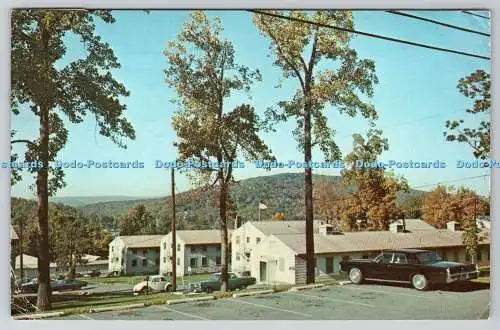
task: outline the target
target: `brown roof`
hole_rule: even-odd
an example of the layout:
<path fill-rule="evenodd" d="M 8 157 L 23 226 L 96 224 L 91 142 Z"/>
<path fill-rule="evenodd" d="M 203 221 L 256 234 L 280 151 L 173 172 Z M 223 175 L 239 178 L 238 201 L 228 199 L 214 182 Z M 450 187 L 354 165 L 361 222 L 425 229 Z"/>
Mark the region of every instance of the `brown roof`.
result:
<path fill-rule="evenodd" d="M 342 252 L 373 251 L 388 249 L 417 248 L 433 248 L 457 246 L 462 246 L 462 232 L 458 231 L 456 232 L 445 230 L 423 230 L 410 233 L 394 233 L 389 231 L 379 232 L 347 232 L 340 235 L 315 235 L 314 240 L 314 251 L 319 254 L 323 253 Z M 274 237 L 281 241 L 297 254 L 305 254 L 305 235 L 295 234 L 283 235 L 274 235 Z M 479 241 L 479 244 L 490 244 L 490 239 L 488 235 L 486 238 L 483 232 L 479 236 L 484 238 Z"/>
<path fill-rule="evenodd" d="M 221 244 L 221 234 L 220 230 L 177 230 L 176 233 L 178 238 L 185 242 L 185 244 L 193 245 L 198 244 Z M 230 240 L 233 230 L 228 230 L 228 240 Z"/>
<path fill-rule="evenodd" d="M 430 230 L 437 230 L 436 228 L 431 225 L 420 219 L 405 219 L 405 229 L 409 231 Z M 400 219 L 391 224 L 391 225 L 396 223 L 402 225 L 404 220 Z"/>
<path fill-rule="evenodd" d="M 13 240 L 18 240 L 19 238 L 17 234 L 12 225 L 10 227 L 10 239 Z"/>
<path fill-rule="evenodd" d="M 166 235 L 136 235 L 132 236 L 122 236 L 116 237 L 123 241 L 127 247 L 128 248 L 143 248 L 156 247 L 160 247 L 160 243 L 161 239 Z"/>

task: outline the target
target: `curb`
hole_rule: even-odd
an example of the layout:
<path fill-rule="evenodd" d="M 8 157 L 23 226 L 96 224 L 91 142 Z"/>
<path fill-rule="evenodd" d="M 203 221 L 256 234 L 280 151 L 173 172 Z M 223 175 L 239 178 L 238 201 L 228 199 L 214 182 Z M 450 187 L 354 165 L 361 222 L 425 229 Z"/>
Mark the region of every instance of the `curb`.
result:
<path fill-rule="evenodd" d="M 317 288 L 323 287 L 326 285 L 322 284 L 311 284 L 313 285 L 308 285 L 292 287 L 289 291 L 293 292 L 303 290 Z"/>
<path fill-rule="evenodd" d="M 263 294 L 267 294 L 274 293 L 274 290 L 262 290 L 258 291 L 254 291 L 241 293 L 234 293 L 232 297 L 235 298 L 249 296 L 254 296 Z"/>
<path fill-rule="evenodd" d="M 28 320 L 41 319 L 53 317 L 63 316 L 64 314 L 64 312 L 53 312 L 49 313 L 33 314 L 26 315 L 14 316 L 13 319 L 16 320 Z"/>
<path fill-rule="evenodd" d="M 145 307 L 145 304 L 143 303 L 139 303 L 141 304 L 136 304 L 120 306 L 101 307 L 99 308 L 91 308 L 89 311 L 89 313 L 94 313 L 110 311 L 121 310 L 131 309 L 136 308 L 140 308 Z"/>
<path fill-rule="evenodd" d="M 167 299 L 166 304 L 170 305 L 173 304 L 177 304 L 189 302 L 202 301 L 214 300 L 215 298 L 215 296 L 206 296 L 204 297 L 190 298 L 180 299 L 176 299 L 168 300 Z"/>

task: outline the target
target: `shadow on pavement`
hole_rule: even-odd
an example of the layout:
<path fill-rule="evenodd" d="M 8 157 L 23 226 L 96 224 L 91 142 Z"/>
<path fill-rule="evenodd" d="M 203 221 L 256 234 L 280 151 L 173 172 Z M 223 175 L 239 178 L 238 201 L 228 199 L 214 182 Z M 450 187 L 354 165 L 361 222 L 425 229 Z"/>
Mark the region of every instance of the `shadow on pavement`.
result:
<path fill-rule="evenodd" d="M 489 283 L 485 283 L 475 282 L 469 281 L 471 282 L 462 282 L 452 283 L 448 285 L 444 286 L 436 287 L 437 290 L 445 291 L 450 292 L 469 292 L 473 291 L 486 290 L 490 289 L 490 285 Z"/>

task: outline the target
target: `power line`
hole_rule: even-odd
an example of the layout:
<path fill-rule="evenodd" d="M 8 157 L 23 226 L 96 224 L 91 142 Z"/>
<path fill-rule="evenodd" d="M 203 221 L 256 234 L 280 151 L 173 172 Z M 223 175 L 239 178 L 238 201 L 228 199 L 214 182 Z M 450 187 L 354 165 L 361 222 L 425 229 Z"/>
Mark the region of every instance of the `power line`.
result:
<path fill-rule="evenodd" d="M 490 176 L 489 174 L 484 174 L 482 175 L 481 175 L 469 177 L 459 179 L 444 181 L 432 184 L 420 185 L 421 186 L 410 187 L 413 189 L 431 186 L 438 185 L 445 183 L 456 182 L 462 181 L 479 178 L 482 178 Z"/>
<path fill-rule="evenodd" d="M 419 20 L 424 21 L 442 26 L 448 27 L 454 29 L 471 33 L 473 33 L 485 36 L 490 37 L 490 34 L 471 29 L 465 28 L 455 25 L 450 24 L 435 20 L 430 19 L 423 17 L 394 10 L 386 10 L 386 12 L 391 14 L 403 16 Z"/>
<path fill-rule="evenodd" d="M 272 13 L 259 10 L 247 10 L 247 11 L 263 15 L 294 21 L 301 23 L 314 25 L 322 27 L 330 28 L 336 30 L 362 35 L 375 38 L 414 46 L 424 48 L 450 53 L 471 57 L 488 60 L 492 59 L 489 57 L 480 55 L 472 53 L 464 52 L 446 48 L 443 48 L 426 44 L 414 42 L 406 40 L 384 36 L 382 35 L 371 33 L 361 31 L 327 24 L 312 21 L 283 15 L 279 14 Z"/>
<path fill-rule="evenodd" d="M 486 19 L 488 19 L 489 21 L 490 18 L 486 16 L 480 15 L 469 11 L 463 10 L 462 11 L 462 12 L 467 14 L 479 17 Z"/>

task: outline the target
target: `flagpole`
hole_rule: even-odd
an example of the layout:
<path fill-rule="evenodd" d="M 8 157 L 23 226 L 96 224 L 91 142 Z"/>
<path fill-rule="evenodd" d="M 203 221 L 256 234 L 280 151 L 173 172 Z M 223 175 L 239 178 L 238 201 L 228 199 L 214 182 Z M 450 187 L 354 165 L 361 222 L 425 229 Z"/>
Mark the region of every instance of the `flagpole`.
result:
<path fill-rule="evenodd" d="M 258 220 L 259 222 L 261 219 L 261 212 L 260 203 L 259 205 Z"/>

